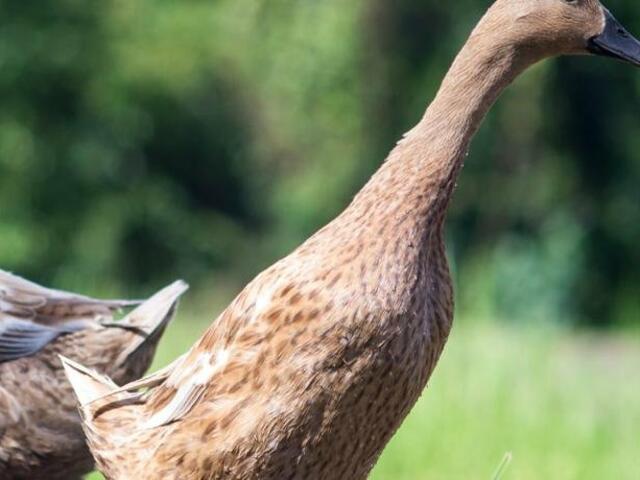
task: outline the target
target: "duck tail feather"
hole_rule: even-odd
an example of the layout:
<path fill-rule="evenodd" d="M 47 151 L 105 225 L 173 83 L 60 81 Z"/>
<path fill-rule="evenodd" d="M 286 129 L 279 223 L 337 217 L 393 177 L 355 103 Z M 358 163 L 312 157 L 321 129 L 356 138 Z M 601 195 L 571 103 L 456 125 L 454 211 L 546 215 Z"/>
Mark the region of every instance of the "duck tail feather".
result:
<path fill-rule="evenodd" d="M 82 408 L 101 398 L 107 395 L 118 387 L 112 380 L 66 357 L 59 355 L 61 361 L 68 379 Z"/>
<path fill-rule="evenodd" d="M 148 345 L 157 343 L 165 328 L 174 316 L 179 298 L 189 289 L 188 283 L 178 280 L 158 292 L 126 316 L 122 321 L 109 324 L 109 326 L 122 328 L 133 331 L 139 334 L 136 338 L 122 354 L 120 358 L 125 361 L 135 355 L 139 350 Z"/>

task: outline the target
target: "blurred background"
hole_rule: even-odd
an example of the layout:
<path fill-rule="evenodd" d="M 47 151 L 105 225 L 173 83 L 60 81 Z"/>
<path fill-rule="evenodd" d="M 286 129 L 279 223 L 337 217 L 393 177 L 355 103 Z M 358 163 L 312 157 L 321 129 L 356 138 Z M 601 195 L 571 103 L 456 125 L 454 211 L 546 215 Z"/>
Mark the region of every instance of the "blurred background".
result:
<path fill-rule="evenodd" d="M 490 1 L 383 0 L 112 0 L 43 0 L 39 2 L 0 2 L 0 266 L 42 283 L 94 295 L 144 296 L 179 276 L 193 285 L 155 363 L 160 366 L 184 351 L 246 282 L 340 212 L 383 160 L 395 141 L 419 119 L 464 39 Z M 505 452 L 514 451 L 505 479 L 640 479 L 640 246 L 640 71 L 610 60 L 583 57 L 548 61 L 526 72 L 499 100 L 474 142 L 448 220 L 448 246 L 457 289 L 457 324 L 432 385 L 385 453 L 374 474 L 375 479 L 447 479 L 490 478 Z M 640 3 L 616 0 L 607 5 L 629 30 L 640 34 Z"/>

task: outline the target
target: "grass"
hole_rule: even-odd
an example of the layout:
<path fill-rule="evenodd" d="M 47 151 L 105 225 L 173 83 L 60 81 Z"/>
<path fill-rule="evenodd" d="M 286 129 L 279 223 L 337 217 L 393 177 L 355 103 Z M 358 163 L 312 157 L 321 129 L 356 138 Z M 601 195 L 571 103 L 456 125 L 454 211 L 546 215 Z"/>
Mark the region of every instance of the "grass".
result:
<path fill-rule="evenodd" d="M 499 480 L 501 479 L 509 464 L 511 463 L 512 459 L 512 454 L 513 453 L 509 452 L 504 456 L 502 461 L 498 467 L 492 478 L 494 479 L 492 480 Z"/>
<path fill-rule="evenodd" d="M 427 390 L 386 450 L 372 475 L 372 480 L 438 480 L 499 479 L 536 480 L 547 478 L 558 480 L 601 480 L 605 478 L 620 480 L 638 480 L 640 476 L 640 339 L 629 335 L 588 332 L 571 332 L 554 328 L 510 327 L 487 324 L 474 325 L 463 321 L 455 326 L 447 348 Z M 205 327 L 202 323 L 189 323 L 183 316 L 164 337 L 155 366 L 162 365 L 184 352 Z M 512 461 L 507 460 L 504 452 L 512 452 Z M 88 479 L 97 480 L 100 476 L 94 473 Z"/>

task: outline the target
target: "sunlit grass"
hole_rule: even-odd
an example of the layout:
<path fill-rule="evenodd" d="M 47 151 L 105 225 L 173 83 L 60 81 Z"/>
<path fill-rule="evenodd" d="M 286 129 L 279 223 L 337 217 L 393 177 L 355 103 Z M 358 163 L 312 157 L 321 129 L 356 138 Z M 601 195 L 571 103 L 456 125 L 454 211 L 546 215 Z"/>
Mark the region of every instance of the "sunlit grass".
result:
<path fill-rule="evenodd" d="M 508 327 L 484 324 L 475 327 L 470 320 L 455 326 L 447 348 L 429 387 L 383 455 L 372 476 L 373 480 L 492 479 L 506 452 L 512 452 L 512 461 L 499 475 L 502 480 L 576 479 L 585 480 L 594 479 L 637 480 L 640 476 L 640 339 L 613 334 L 577 332 L 538 327 Z M 155 365 L 163 365 L 187 349 L 208 322 L 189 322 L 183 315 L 170 329 L 163 341 Z"/>

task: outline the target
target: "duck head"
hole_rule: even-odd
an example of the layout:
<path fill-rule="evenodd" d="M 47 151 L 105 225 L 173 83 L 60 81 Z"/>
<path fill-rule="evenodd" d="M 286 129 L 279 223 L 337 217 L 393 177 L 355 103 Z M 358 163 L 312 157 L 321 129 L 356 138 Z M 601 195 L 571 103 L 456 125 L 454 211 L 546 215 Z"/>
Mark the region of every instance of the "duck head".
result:
<path fill-rule="evenodd" d="M 570 54 L 593 54 L 611 57 L 640 66 L 640 41 L 633 37 L 598 0 L 497 0 L 493 5 L 474 33 L 481 34 L 495 33 L 501 30 L 509 45 L 517 45 L 519 51 L 527 54 L 530 60 L 539 60 L 546 57 Z"/>

